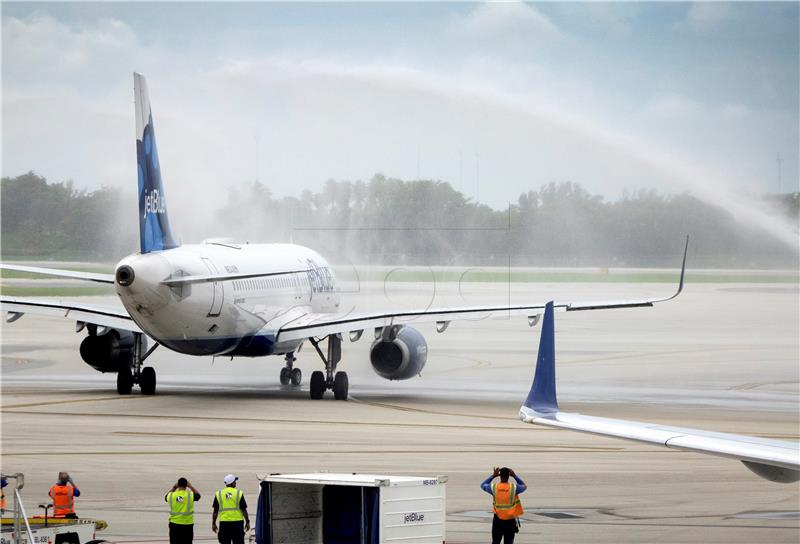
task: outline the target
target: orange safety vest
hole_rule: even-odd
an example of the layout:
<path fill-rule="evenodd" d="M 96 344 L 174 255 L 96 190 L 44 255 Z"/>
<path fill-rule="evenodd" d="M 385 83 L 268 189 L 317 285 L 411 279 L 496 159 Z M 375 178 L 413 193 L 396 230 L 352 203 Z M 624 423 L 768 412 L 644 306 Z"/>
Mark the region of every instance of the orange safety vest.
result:
<path fill-rule="evenodd" d="M 517 485 L 515 481 L 511 480 L 508 482 L 493 482 L 491 488 L 493 499 L 493 510 L 499 519 L 504 520 L 514 519 L 522 515 L 523 511 L 521 503 L 517 494 Z"/>
<path fill-rule="evenodd" d="M 58 517 L 76 513 L 75 512 L 74 507 L 74 487 L 67 485 L 53 485 L 50 489 L 49 495 L 53 500 L 53 513 L 54 517 Z"/>

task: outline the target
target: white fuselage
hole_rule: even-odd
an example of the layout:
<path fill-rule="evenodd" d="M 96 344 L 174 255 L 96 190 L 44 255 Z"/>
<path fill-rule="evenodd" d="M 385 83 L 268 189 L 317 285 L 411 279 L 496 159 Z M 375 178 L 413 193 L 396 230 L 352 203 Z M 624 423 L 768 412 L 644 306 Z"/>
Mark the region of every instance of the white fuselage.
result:
<path fill-rule="evenodd" d="M 116 291 L 126 309 L 136 323 L 148 336 L 175 351 L 195 355 L 226 355 L 259 356 L 292 352 L 299 346 L 299 341 L 276 344 L 276 333 L 282 325 L 307 313 L 330 313 L 338 310 L 339 300 L 334 274 L 328 263 L 317 252 L 302 246 L 287 244 L 232 244 L 217 242 L 208 242 L 161 251 L 131 255 L 121 260 L 117 267 L 127 266 L 134 270 L 134 280 L 126 287 L 115 281 Z M 162 281 L 188 276 L 270 274 L 280 275 L 169 286 Z"/>

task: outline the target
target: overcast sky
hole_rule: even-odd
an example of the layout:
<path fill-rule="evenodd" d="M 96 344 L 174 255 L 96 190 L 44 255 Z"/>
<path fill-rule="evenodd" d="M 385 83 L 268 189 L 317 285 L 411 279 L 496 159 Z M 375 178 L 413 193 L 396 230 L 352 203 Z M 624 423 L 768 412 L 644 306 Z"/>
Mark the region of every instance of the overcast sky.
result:
<path fill-rule="evenodd" d="M 708 200 L 716 199 L 750 221 L 767 221 L 759 210 L 748 211 L 745 195 L 778 190 L 777 153 L 781 153 L 783 191 L 798 189 L 798 47 L 798 3 L 593 3 L 589 4 L 367 3 L 283 4 L 229 3 L 2 3 L 3 176 L 34 170 L 52 180 L 73 179 L 79 187 L 136 187 L 132 71 L 147 75 L 168 199 L 193 207 L 225 200 L 225 187 L 258 178 L 280 196 L 320 187 L 326 179 L 368 179 L 377 172 L 406 179 L 429 178 L 448 181 L 468 195 L 498 208 L 546 182 L 570 180 L 615 199 L 624 189 L 657 188 L 666 192 L 689 190 Z"/>

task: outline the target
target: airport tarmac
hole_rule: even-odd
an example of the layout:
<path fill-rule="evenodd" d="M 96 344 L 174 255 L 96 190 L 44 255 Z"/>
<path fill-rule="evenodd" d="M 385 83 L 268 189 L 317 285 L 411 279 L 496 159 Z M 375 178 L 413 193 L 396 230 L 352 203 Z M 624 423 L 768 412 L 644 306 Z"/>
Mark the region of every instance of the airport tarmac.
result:
<path fill-rule="evenodd" d="M 796 542 L 800 539 L 800 486 L 763 481 L 735 461 L 521 424 L 516 414 L 530 383 L 540 333 L 522 318 L 453 323 L 440 335 L 431 323 L 419 326 L 429 343 L 429 361 L 420 378 L 398 383 L 381 380 L 370 369 L 368 333 L 356 343 L 345 342 L 341 368 L 350 374 L 350 401 L 309 400 L 306 380 L 321 364 L 311 348 L 300 351 L 297 364 L 306 373 L 300 390 L 278 385 L 279 357 L 260 360 L 185 357 L 159 348 L 148 362 L 159 371 L 158 395 L 121 397 L 114 391 L 114 375 L 99 375 L 81 361 L 77 350 L 83 336 L 66 320 L 27 316 L 2 328 L 2 471 L 26 473 L 25 499 L 28 511 L 35 511 L 59 470 L 69 470 L 83 494 L 76 502 L 79 515 L 107 520 L 110 528 L 97 536 L 120 542 L 167 540 L 167 516 L 163 496 L 178 476 L 186 475 L 204 495 L 197 507 L 196 538 L 209 540 L 212 494 L 228 471 L 238 474 L 250 505 L 256 506 L 258 474 L 314 470 L 448 476 L 448 542 L 488 542 L 490 497 L 478 488 L 494 465 L 511 465 L 530 486 L 522 498 L 527 512 L 517 542 Z M 791 440 L 800 435 L 799 300 L 797 284 L 701 284 L 689 284 L 678 300 L 643 309 L 556 314 L 559 400 L 563 410 Z M 559 300 L 604 300 L 670 293 L 672 284 L 474 284 L 462 285 L 399 284 L 348 286 L 358 309 L 391 305 L 409 306 Z M 114 299 L 81 298 L 113 305 Z"/>

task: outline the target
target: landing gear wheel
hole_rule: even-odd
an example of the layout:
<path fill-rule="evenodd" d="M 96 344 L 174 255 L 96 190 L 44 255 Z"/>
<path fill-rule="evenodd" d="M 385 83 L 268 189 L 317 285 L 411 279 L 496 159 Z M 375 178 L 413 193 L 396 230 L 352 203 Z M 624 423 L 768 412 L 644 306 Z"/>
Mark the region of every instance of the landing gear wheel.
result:
<path fill-rule="evenodd" d="M 302 373 L 300 369 L 299 368 L 295 368 L 291 370 L 291 384 L 294 386 L 299 386 L 302 382 Z"/>
<path fill-rule="evenodd" d="M 290 381 L 292 372 L 292 370 L 286 367 L 283 367 L 280 372 L 280 381 L 281 385 L 288 385 Z"/>
<path fill-rule="evenodd" d="M 156 390 L 156 371 L 151 367 L 146 367 L 142 369 L 139 380 L 140 389 L 143 395 L 154 395 Z"/>
<path fill-rule="evenodd" d="M 348 396 L 349 384 L 348 376 L 344 371 L 335 373 L 333 388 L 334 394 L 334 398 L 337 400 L 347 400 Z"/>
<path fill-rule="evenodd" d="M 320 399 L 322 398 L 326 388 L 324 373 L 321 371 L 314 371 L 311 376 L 310 383 L 310 395 L 312 399 Z"/>
<path fill-rule="evenodd" d="M 117 390 L 118 394 L 123 395 L 128 395 L 131 393 L 133 385 L 133 377 L 130 369 L 126 367 L 127 368 L 120 369 L 117 375 Z"/>

